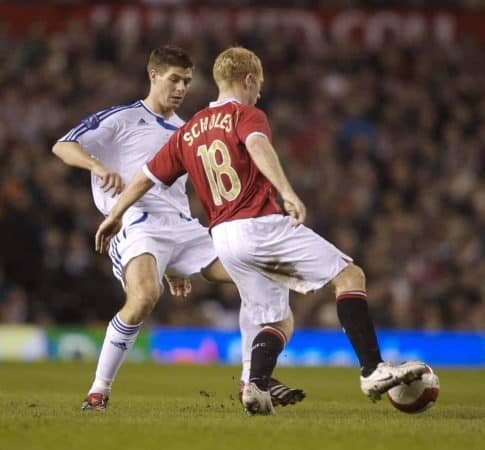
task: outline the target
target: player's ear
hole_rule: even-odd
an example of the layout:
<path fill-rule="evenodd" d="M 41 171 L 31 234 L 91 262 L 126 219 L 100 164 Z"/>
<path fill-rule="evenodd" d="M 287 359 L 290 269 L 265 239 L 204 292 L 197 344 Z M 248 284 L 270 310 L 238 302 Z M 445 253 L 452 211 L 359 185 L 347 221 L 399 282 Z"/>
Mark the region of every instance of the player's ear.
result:
<path fill-rule="evenodd" d="M 153 68 L 149 70 L 149 77 L 151 82 L 154 82 L 156 77 L 157 71 Z"/>
<path fill-rule="evenodd" d="M 253 74 L 249 73 L 244 77 L 244 86 L 246 89 L 250 87 L 254 82 L 254 78 Z"/>

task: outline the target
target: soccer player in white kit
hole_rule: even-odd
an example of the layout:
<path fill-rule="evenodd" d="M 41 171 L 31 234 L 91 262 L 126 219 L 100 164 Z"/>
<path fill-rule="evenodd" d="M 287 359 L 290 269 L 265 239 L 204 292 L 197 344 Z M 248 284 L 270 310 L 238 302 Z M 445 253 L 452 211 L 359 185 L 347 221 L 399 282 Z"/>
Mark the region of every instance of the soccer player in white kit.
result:
<path fill-rule="evenodd" d="M 289 314 L 289 289 L 305 293 L 329 284 L 335 292 L 339 320 L 358 357 L 361 367 L 360 385 L 363 393 L 375 401 L 392 386 L 419 378 L 425 371 L 425 363 L 409 362 L 396 365 L 383 361 L 368 308 L 364 272 L 351 259 L 326 240 L 303 225 L 306 209 L 288 181 L 271 142 L 271 131 L 265 114 L 254 106 L 258 100 L 263 79 L 263 70 L 259 58 L 252 52 L 243 48 L 229 48 L 218 56 L 213 67 L 213 75 L 219 90 L 219 99 L 197 113 L 171 137 L 169 141 L 143 169 L 138 171 L 96 233 L 96 250 L 103 250 L 118 228 L 123 212 L 154 184 L 168 189 L 179 176 L 188 173 L 197 194 L 208 216 L 216 253 L 238 287 L 242 303 L 252 321 L 264 327 L 254 338 L 251 357 L 250 380 L 244 387 L 242 401 L 248 414 L 274 414 L 269 387 L 269 379 L 288 338 L 285 322 Z M 278 192 L 282 199 L 287 216 L 276 200 Z"/>
<path fill-rule="evenodd" d="M 187 293 L 190 287 L 185 278 L 198 274 L 213 282 L 232 282 L 216 256 L 208 230 L 192 217 L 185 188 L 187 176 L 181 176 L 168 191 L 156 186 L 150 190 L 124 214 L 122 227 L 111 243 L 109 251 L 115 277 L 122 283 L 126 293 L 125 304 L 109 323 L 97 366 L 95 379 L 81 408 L 102 410 L 106 408 L 111 391 L 111 386 L 118 370 L 135 341 L 143 321 L 152 311 L 162 292 L 164 274 L 174 278 L 169 283 L 173 293 Z M 93 114 L 83 120 L 60 139 L 53 147 L 53 152 L 69 165 L 90 170 L 93 196 L 96 206 L 103 215 L 108 215 L 123 187 L 141 166 L 150 160 L 184 122 L 174 111 L 182 103 L 192 78 L 193 64 L 188 54 L 181 48 L 164 46 L 154 50 L 150 56 L 147 68 L 150 81 L 150 91 L 146 98 L 127 105 L 115 106 Z M 251 322 L 242 311 L 240 315 L 243 349 L 243 366 L 242 381 L 248 382 L 252 338 L 260 331 L 260 326 Z M 305 396 L 301 390 L 290 388 L 272 379 L 273 402 L 284 405 L 299 401 Z M 287 323 L 292 328 L 292 317 Z"/>

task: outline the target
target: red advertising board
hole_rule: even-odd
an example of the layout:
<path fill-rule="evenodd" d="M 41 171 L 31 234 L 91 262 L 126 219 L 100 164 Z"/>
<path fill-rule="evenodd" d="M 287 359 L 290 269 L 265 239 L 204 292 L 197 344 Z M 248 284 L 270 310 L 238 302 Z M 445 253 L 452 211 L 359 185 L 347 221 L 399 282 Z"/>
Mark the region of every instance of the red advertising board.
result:
<path fill-rule="evenodd" d="M 79 21 L 88 28 L 99 26 L 115 26 L 121 29 L 141 30 L 145 27 L 161 27 L 169 25 L 185 37 L 195 36 L 200 28 L 211 29 L 221 32 L 225 28 L 242 31 L 256 28 L 268 30 L 269 35 L 273 31 L 291 33 L 309 42 L 317 42 L 322 36 L 331 40 L 352 38 L 360 40 L 369 46 L 379 46 L 391 39 L 403 45 L 433 38 L 440 41 L 447 42 L 470 35 L 485 43 L 485 14 L 460 11 L 430 10 L 371 10 L 347 9 L 331 10 L 291 8 L 280 8 L 172 7 L 144 5 L 26 5 L 0 4 L 0 22 L 7 24 L 7 32 L 15 35 L 26 33 L 33 24 L 42 25 L 49 32 L 65 29 L 73 21 Z"/>

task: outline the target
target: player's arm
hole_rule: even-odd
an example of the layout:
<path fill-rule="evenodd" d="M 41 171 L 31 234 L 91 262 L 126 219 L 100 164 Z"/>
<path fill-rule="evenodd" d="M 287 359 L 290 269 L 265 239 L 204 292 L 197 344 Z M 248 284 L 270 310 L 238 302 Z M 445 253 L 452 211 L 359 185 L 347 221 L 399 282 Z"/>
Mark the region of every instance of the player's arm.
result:
<path fill-rule="evenodd" d="M 272 183 L 283 199 L 285 210 L 293 217 L 295 226 L 304 222 L 306 215 L 306 208 L 294 191 L 285 174 L 275 150 L 265 135 L 255 133 L 248 136 L 246 143 L 246 147 L 252 159 L 262 174 Z"/>
<path fill-rule="evenodd" d="M 58 141 L 52 148 L 52 152 L 66 164 L 70 166 L 89 170 L 101 179 L 101 188 L 106 192 L 112 190 L 112 196 L 120 193 L 123 188 L 123 183 L 121 177 L 117 172 L 109 170 L 99 161 L 88 154 L 78 142 L 72 141 Z"/>
<path fill-rule="evenodd" d="M 143 170 L 139 170 L 134 176 L 122 193 L 106 218 L 100 225 L 96 233 L 95 242 L 95 249 L 101 253 L 106 249 L 111 238 L 121 229 L 122 221 L 122 217 L 125 211 L 146 193 L 154 184 L 152 180 L 146 176 Z"/>

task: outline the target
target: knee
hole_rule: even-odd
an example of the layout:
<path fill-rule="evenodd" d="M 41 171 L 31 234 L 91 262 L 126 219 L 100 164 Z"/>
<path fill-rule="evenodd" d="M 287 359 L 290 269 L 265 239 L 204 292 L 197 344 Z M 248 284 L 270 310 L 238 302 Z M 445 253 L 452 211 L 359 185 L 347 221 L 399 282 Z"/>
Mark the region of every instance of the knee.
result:
<path fill-rule="evenodd" d="M 366 289 L 366 281 L 365 274 L 362 268 L 352 263 L 350 263 L 332 282 L 335 288 L 337 296 L 342 292 L 354 290 L 365 291 Z"/>
<path fill-rule="evenodd" d="M 134 292 L 130 292 L 127 296 L 126 305 L 133 313 L 137 317 L 138 321 L 144 320 L 152 311 L 156 305 L 161 295 L 161 286 L 146 286 L 138 289 Z"/>

